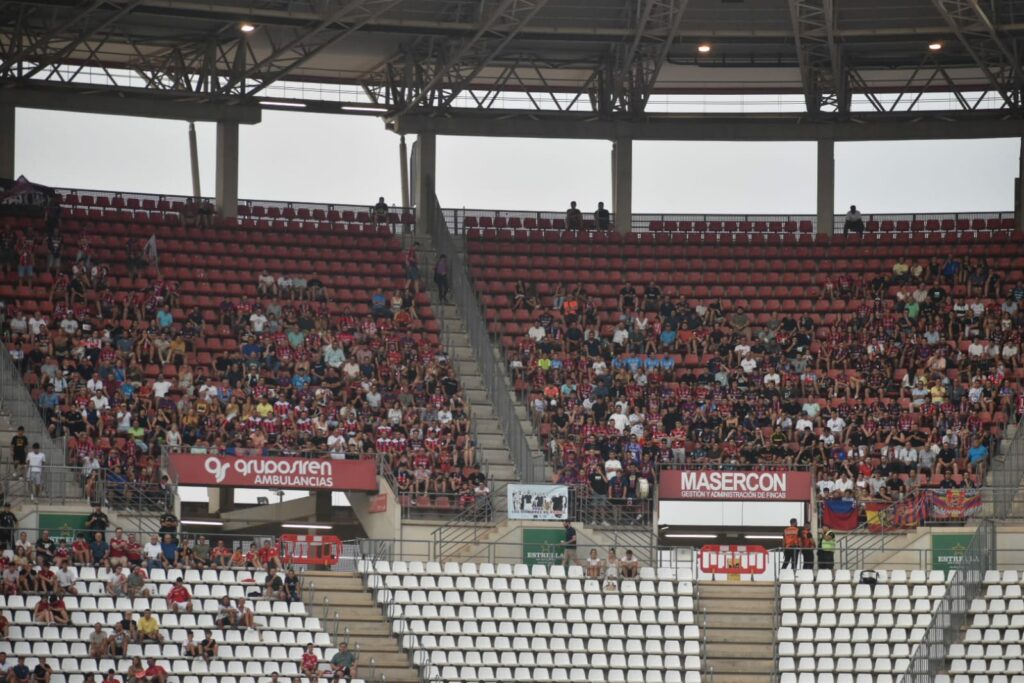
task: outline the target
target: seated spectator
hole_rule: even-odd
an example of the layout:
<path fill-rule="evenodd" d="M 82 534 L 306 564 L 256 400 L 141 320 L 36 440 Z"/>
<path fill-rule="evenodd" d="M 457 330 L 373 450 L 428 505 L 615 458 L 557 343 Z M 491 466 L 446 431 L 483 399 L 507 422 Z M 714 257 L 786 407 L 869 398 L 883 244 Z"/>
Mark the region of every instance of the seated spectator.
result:
<path fill-rule="evenodd" d="M 620 573 L 623 578 L 637 578 L 639 571 L 639 562 L 634 556 L 632 550 L 627 550 L 624 558 L 620 564 Z"/>
<path fill-rule="evenodd" d="M 286 596 L 287 602 L 301 602 L 300 587 L 300 580 L 294 568 L 289 568 L 284 579 Z"/>
<path fill-rule="evenodd" d="M 181 646 L 181 656 L 188 658 L 194 658 L 202 656 L 202 647 L 199 640 L 196 640 L 200 634 L 196 631 L 189 631 L 186 636 L 186 640 Z"/>
<path fill-rule="evenodd" d="M 264 597 L 274 599 L 287 600 L 287 595 L 285 591 L 283 578 L 278 573 L 276 568 L 270 568 L 264 584 Z"/>
<path fill-rule="evenodd" d="M 126 681 L 130 681 L 143 678 L 145 675 L 146 667 L 139 656 L 134 656 L 125 674 Z"/>
<path fill-rule="evenodd" d="M 300 665 L 300 673 L 306 677 L 308 681 L 319 681 L 319 659 L 315 652 L 314 643 L 309 643 L 306 647 L 302 655 Z"/>
<path fill-rule="evenodd" d="M 162 549 L 158 536 L 154 534 L 150 538 L 149 542 L 143 547 L 143 558 L 146 563 L 146 568 L 149 572 L 150 570 L 163 568 L 162 553 Z"/>
<path fill-rule="evenodd" d="M 260 565 L 264 568 L 269 570 L 270 568 L 281 569 L 280 560 L 277 548 L 273 546 L 270 540 L 265 540 L 263 546 L 259 549 L 258 554 Z"/>
<path fill-rule="evenodd" d="M 160 632 L 160 628 L 159 623 L 151 611 L 148 609 L 144 611 L 143 615 L 138 622 L 138 631 L 141 642 L 145 643 L 148 641 L 155 642 L 159 644 L 163 644 L 163 637 Z"/>
<path fill-rule="evenodd" d="M 49 562 L 43 562 L 42 567 L 37 571 L 36 576 L 37 590 L 46 593 L 55 593 L 59 590 L 59 585 L 56 573 L 53 570 Z"/>
<path fill-rule="evenodd" d="M 113 597 L 127 597 L 127 577 L 121 572 L 117 572 L 111 575 L 106 584 L 106 592 Z"/>
<path fill-rule="evenodd" d="M 145 586 L 146 577 L 144 568 L 139 567 L 132 570 L 126 578 L 125 591 L 128 597 L 134 599 L 138 597 L 149 597 L 150 592 Z"/>
<path fill-rule="evenodd" d="M 597 549 L 591 549 L 588 557 L 585 563 L 586 576 L 589 578 L 600 579 L 602 575 L 603 565 L 603 561 L 599 558 Z"/>
<path fill-rule="evenodd" d="M 347 681 L 358 677 L 358 667 L 355 654 L 348 650 L 348 646 L 346 642 L 338 642 L 338 651 L 331 657 L 332 677 L 334 681 L 343 680 Z"/>
<path fill-rule="evenodd" d="M 98 659 L 107 656 L 109 650 L 110 636 L 103 628 L 102 623 L 95 623 L 93 630 L 89 638 L 89 656 L 93 658 Z"/>
<path fill-rule="evenodd" d="M 121 623 L 115 625 L 113 633 L 110 636 L 107 647 L 107 651 L 109 656 L 117 658 L 125 657 L 127 653 L 127 648 L 131 641 L 131 634 L 126 631 Z"/>
<path fill-rule="evenodd" d="M 105 540 L 102 532 L 95 532 L 90 547 L 91 563 L 95 566 L 99 566 L 104 565 L 108 558 L 109 550 L 109 545 Z"/>
<path fill-rule="evenodd" d="M 24 656 L 19 656 L 15 665 L 10 670 L 10 674 L 9 683 L 29 683 L 30 679 L 31 671 Z"/>
<path fill-rule="evenodd" d="M 237 615 L 237 625 L 243 630 L 250 628 L 255 628 L 255 614 L 244 598 L 238 598 L 235 602 L 235 607 Z"/>
<path fill-rule="evenodd" d="M 173 535 L 169 533 L 165 533 L 160 544 L 161 551 L 160 556 L 161 562 L 164 568 L 172 568 L 178 566 L 178 562 L 179 546 Z"/>
<path fill-rule="evenodd" d="M 202 656 L 205 662 L 209 662 L 218 656 L 219 650 L 219 646 L 216 640 L 214 639 L 212 631 L 208 630 L 204 630 L 204 638 L 200 644 Z"/>
<path fill-rule="evenodd" d="M 167 683 L 168 673 L 165 669 L 156 662 L 155 658 L 151 657 L 147 659 L 147 667 L 144 673 L 145 678 L 151 683 Z"/>
<path fill-rule="evenodd" d="M 78 595 L 78 591 L 75 585 L 78 579 L 78 572 L 65 558 L 61 563 L 56 573 L 57 583 L 55 593 L 62 594 Z"/>
<path fill-rule="evenodd" d="M 228 596 L 223 596 L 218 604 L 218 609 L 214 621 L 216 625 L 223 629 L 237 625 L 238 621 L 238 613 Z"/>
<path fill-rule="evenodd" d="M 54 623 L 61 626 L 68 625 L 70 621 L 70 617 L 65 602 L 61 597 L 55 594 L 50 594 L 47 599 L 49 603 L 49 609 Z"/>
<path fill-rule="evenodd" d="M 190 592 L 185 586 L 181 577 L 175 580 L 174 584 L 167 595 L 167 603 L 173 613 L 177 613 L 181 611 L 193 612 L 193 605 Z"/>
<path fill-rule="evenodd" d="M 45 657 L 41 657 L 39 661 L 34 668 L 32 676 L 33 679 L 33 683 L 50 683 L 53 669 Z"/>
<path fill-rule="evenodd" d="M 33 619 L 35 623 L 42 624 L 51 624 L 55 623 L 53 614 L 50 608 L 50 601 L 44 597 L 37 602 L 33 611 Z"/>

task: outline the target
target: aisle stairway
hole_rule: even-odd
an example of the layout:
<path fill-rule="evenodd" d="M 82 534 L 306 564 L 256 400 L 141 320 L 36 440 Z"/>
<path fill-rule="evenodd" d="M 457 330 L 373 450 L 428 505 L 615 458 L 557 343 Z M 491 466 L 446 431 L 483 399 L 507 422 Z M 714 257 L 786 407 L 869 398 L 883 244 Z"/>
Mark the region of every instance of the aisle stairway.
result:
<path fill-rule="evenodd" d="M 702 581 L 697 586 L 697 607 L 706 620 L 704 631 L 706 642 L 706 671 L 712 671 L 714 683 L 767 683 L 772 680 L 775 662 L 773 658 L 775 594 L 772 583 L 732 582 L 716 582 Z"/>
<path fill-rule="evenodd" d="M 381 611 L 373 602 L 371 593 L 366 591 L 358 575 L 347 572 L 306 571 L 303 577 L 305 588 L 313 586 L 313 598 L 306 603 L 310 614 L 319 617 L 324 629 L 336 643 L 347 641 L 350 650 L 358 652 L 359 676 L 369 682 L 377 683 L 383 680 L 389 683 L 418 683 L 418 673 L 410 666 L 407 656 L 399 650 L 398 643 L 391 635 L 386 621 Z"/>

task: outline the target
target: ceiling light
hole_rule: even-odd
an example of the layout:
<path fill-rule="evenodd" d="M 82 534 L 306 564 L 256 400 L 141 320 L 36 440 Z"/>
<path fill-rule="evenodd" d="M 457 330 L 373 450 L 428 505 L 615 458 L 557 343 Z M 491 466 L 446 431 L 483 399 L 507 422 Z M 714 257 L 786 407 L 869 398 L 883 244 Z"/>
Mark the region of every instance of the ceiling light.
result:
<path fill-rule="evenodd" d="M 665 538 L 675 538 L 702 539 L 712 539 L 717 538 L 718 534 L 665 534 Z"/>
<path fill-rule="evenodd" d="M 266 99 L 264 99 L 259 102 L 264 106 L 275 107 L 306 108 L 306 103 L 301 102 L 281 101 Z"/>
<path fill-rule="evenodd" d="M 224 523 L 220 521 L 189 520 L 181 520 L 180 524 L 184 525 L 205 526 L 223 526 Z"/>
<path fill-rule="evenodd" d="M 942 49 L 944 45 L 940 42 L 936 41 L 932 42 L 928 45 L 929 50 L 934 51 L 938 51 Z"/>
<path fill-rule="evenodd" d="M 780 535 L 756 535 L 753 534 L 749 535 L 744 535 L 744 539 L 759 540 L 782 540 L 784 536 Z"/>
<path fill-rule="evenodd" d="M 332 529 L 332 526 L 328 525 L 309 524 L 289 523 L 280 524 L 282 528 L 299 529 L 305 529 L 328 530 Z"/>
<path fill-rule="evenodd" d="M 256 27 L 252 23 L 246 22 L 242 22 L 239 27 L 240 31 L 244 33 L 250 33 L 254 31 Z"/>
<path fill-rule="evenodd" d="M 709 53 L 711 50 L 711 45 L 707 43 L 703 43 L 697 46 L 697 51 L 701 53 Z"/>

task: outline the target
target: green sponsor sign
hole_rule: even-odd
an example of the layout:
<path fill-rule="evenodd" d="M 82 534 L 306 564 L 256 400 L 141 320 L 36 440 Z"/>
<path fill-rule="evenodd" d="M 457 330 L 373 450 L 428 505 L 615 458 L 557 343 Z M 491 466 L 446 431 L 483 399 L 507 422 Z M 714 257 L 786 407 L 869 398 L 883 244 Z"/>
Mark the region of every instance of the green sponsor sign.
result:
<path fill-rule="evenodd" d="M 565 530 L 557 528 L 523 528 L 523 561 L 527 566 L 538 565 L 552 566 L 562 562 L 564 547 L 560 544 L 565 538 Z"/>
<path fill-rule="evenodd" d="M 973 534 L 957 533 L 945 533 L 941 534 L 933 533 L 931 537 L 932 541 L 932 566 L 933 570 L 951 571 L 957 567 L 967 547 L 973 538 Z"/>
<path fill-rule="evenodd" d="M 70 545 L 76 535 L 85 531 L 89 515 L 82 514 L 39 513 L 39 524 L 40 530 L 49 530 L 51 538 L 56 542 L 64 540 Z"/>

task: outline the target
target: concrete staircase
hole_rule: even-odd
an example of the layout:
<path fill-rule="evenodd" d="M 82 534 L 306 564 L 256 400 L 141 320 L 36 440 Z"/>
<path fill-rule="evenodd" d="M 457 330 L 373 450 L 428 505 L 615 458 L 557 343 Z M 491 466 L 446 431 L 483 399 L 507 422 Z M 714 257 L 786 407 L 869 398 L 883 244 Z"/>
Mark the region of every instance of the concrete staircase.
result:
<path fill-rule="evenodd" d="M 385 680 L 389 683 L 419 683 L 418 673 L 410 664 L 408 655 L 400 650 L 398 641 L 391 635 L 388 624 L 380 608 L 374 604 L 372 593 L 364 589 L 361 578 L 356 574 L 341 572 L 307 571 L 303 576 L 304 589 L 313 586 L 313 600 L 306 605 L 310 615 L 320 618 L 322 627 L 336 643 L 347 640 L 350 650 L 358 652 L 359 677 L 375 683 Z"/>
<path fill-rule="evenodd" d="M 770 683 L 774 669 L 774 626 L 775 594 L 773 584 L 749 582 L 700 582 L 697 587 L 697 608 L 706 620 L 704 631 L 706 642 L 706 667 L 712 672 L 715 683 Z"/>
<path fill-rule="evenodd" d="M 456 306 L 441 303 L 433 283 L 432 275 L 437 256 L 429 234 L 403 236 L 404 248 L 409 248 L 414 242 L 419 244 L 417 251 L 423 290 L 429 293 L 432 308 L 441 325 L 443 345 L 447 348 L 472 416 L 477 436 L 477 458 L 490 478 L 492 490 L 518 479 L 500 423 L 496 415 L 484 384 L 480 367 L 474 355 L 464 323 Z"/>

